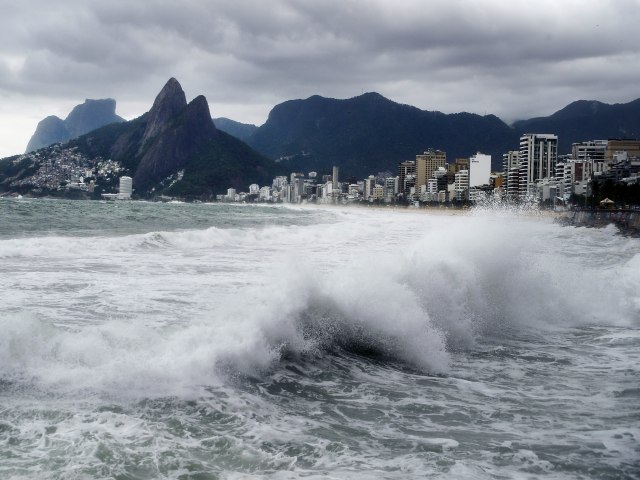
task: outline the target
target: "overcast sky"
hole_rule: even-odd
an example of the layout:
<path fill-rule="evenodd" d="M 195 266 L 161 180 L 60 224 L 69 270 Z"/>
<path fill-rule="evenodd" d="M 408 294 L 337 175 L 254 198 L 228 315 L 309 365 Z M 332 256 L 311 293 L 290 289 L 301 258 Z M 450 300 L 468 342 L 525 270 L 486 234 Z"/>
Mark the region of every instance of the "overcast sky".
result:
<path fill-rule="evenodd" d="M 263 124 L 271 107 L 285 100 L 319 95 L 346 99 L 373 90 L 397 102 L 447 113 L 466 111 L 480 114 L 494 113 L 506 121 L 550 114 L 576 99 L 590 99 L 613 103 L 627 102 L 640 97 L 640 0 L 304 0 L 209 0 L 59 0 L 0 0 L 0 157 L 23 152 L 39 120 L 51 114 L 65 118 L 73 106 L 89 98 L 116 98 L 118 114 L 131 120 L 148 110 L 156 94 L 172 75 L 180 81 L 189 100 L 202 93 L 208 100 L 213 117 L 225 116 L 242 122 Z"/>

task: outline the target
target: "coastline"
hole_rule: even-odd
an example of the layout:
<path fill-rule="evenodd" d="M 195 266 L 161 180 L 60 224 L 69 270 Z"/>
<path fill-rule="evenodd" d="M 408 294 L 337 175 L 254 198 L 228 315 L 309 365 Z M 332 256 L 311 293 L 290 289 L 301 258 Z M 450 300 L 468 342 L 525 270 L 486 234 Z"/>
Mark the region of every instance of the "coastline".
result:
<path fill-rule="evenodd" d="M 558 220 L 564 224 L 579 227 L 602 228 L 612 224 L 616 226 L 622 234 L 636 237 L 640 237 L 640 211 L 636 210 L 622 209 L 612 210 L 599 209 L 595 210 L 577 210 L 565 212 Z"/>

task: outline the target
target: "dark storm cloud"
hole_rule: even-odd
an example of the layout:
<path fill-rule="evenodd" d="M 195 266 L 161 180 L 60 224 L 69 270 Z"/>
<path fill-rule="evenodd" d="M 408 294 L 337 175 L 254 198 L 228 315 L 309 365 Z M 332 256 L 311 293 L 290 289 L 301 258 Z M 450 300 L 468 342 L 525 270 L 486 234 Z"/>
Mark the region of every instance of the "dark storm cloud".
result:
<path fill-rule="evenodd" d="M 168 76 L 177 76 L 191 97 L 203 92 L 212 104 L 271 103 L 316 93 L 346 98 L 373 89 L 396 100 L 430 109 L 482 111 L 488 110 L 510 118 L 542 113 L 541 108 L 552 111 L 579 97 L 626 101 L 638 97 L 633 80 L 640 76 L 638 21 L 640 6 L 637 0 L 539 2 L 467 1 L 291 1 L 126 1 L 92 2 L 75 0 L 58 3 L 34 0 L 4 5 L 0 44 L 0 89 L 32 95 L 68 97 L 111 96 L 125 100 L 149 101 Z"/>

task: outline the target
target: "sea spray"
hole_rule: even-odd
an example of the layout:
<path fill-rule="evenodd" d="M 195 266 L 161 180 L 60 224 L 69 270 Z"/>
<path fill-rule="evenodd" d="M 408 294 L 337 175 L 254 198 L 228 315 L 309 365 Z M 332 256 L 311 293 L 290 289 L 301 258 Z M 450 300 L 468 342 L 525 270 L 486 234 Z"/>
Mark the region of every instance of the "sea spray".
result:
<path fill-rule="evenodd" d="M 598 230 L 560 226 L 544 215 L 487 209 L 456 215 L 360 209 L 266 208 L 201 205 L 120 204 L 116 210 L 100 203 L 33 201 L 30 229 L 0 233 L 0 331 L 0 446 L 0 476 L 39 479 L 45 471 L 53 478 L 178 478 L 191 476 L 399 478 L 433 476 L 488 478 L 496 477 L 631 478 L 638 470 L 637 392 L 632 386 L 639 376 L 640 246 L 637 239 L 619 237 L 615 228 Z M 57 216 L 55 230 L 46 225 L 47 215 Z M 18 219 L 3 211 L 10 225 L 21 225 Z M 91 220 L 85 227 L 71 212 Z"/>

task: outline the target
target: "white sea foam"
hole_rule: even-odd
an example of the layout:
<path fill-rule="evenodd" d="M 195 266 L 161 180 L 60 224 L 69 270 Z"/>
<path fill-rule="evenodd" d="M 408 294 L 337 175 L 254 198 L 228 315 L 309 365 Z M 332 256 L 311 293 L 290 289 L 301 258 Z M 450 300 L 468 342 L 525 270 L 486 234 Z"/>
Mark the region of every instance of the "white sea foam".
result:
<path fill-rule="evenodd" d="M 334 224 L 245 228 L 213 228 L 122 236 L 80 237 L 45 237 L 0 241 L 0 255 L 3 259 L 1 286 L 8 298 L 0 314 L 0 374 L 66 390 L 91 389 L 147 395 L 184 393 L 194 386 L 218 383 L 222 372 L 252 373 L 267 370 L 287 352 L 317 354 L 334 347 L 371 349 L 429 372 L 448 372 L 451 349 L 469 348 L 479 335 L 503 334 L 513 329 L 544 329 L 593 323 L 635 324 L 640 316 L 640 256 L 636 242 L 617 237 L 613 231 L 597 232 L 602 241 L 577 257 L 566 230 L 547 219 L 491 213 L 485 210 L 464 216 L 432 216 L 427 214 L 350 211 Z"/>

